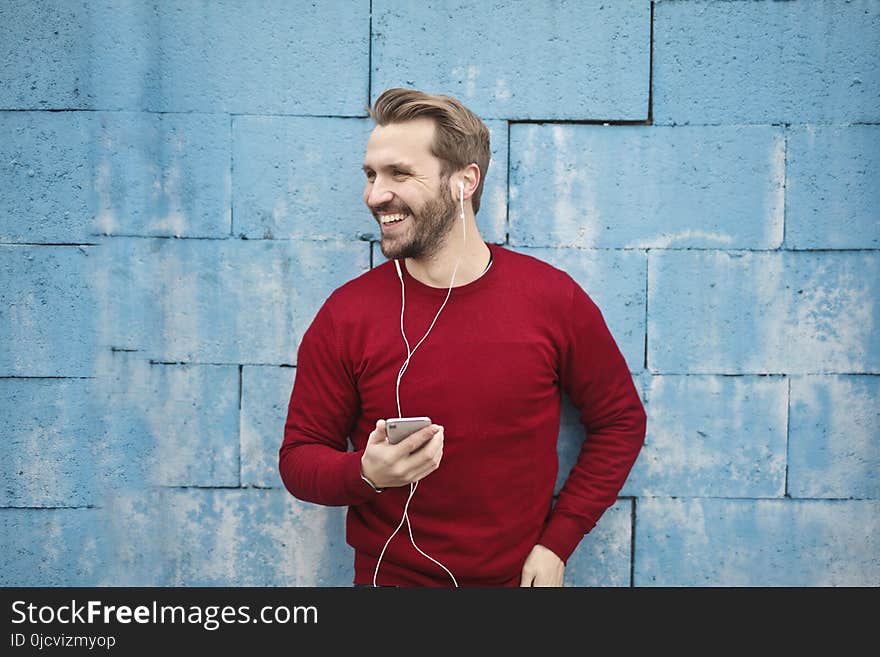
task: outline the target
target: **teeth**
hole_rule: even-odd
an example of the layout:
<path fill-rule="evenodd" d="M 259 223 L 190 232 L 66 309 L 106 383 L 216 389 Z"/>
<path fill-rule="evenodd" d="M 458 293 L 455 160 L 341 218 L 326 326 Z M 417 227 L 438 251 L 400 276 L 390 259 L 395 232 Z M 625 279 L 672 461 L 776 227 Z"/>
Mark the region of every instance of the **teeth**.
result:
<path fill-rule="evenodd" d="M 389 214 L 381 217 L 381 224 L 387 224 L 394 223 L 402 220 L 406 218 L 407 214 Z"/>

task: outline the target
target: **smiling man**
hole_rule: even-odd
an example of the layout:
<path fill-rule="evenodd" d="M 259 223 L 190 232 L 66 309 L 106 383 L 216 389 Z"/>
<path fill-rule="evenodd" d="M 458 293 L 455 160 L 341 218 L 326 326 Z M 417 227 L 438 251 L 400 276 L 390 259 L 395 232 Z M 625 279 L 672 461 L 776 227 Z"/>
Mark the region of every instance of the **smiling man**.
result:
<path fill-rule="evenodd" d="M 376 125 L 366 145 L 364 201 L 381 229 L 381 248 L 388 261 L 333 291 L 302 339 L 279 459 L 281 478 L 294 497 L 319 504 L 348 506 L 346 539 L 353 548 L 355 585 L 438 586 L 561 586 L 566 560 L 616 498 L 645 440 L 646 415 L 626 364 L 596 305 L 569 275 L 537 259 L 482 241 L 475 219 L 490 158 L 489 132 L 481 120 L 454 98 L 406 89 L 387 89 L 369 111 Z M 566 392 L 579 411 L 586 437 L 578 459 L 553 505 L 562 392 Z M 434 422 L 397 442 L 389 440 L 387 419 L 425 415 Z"/>

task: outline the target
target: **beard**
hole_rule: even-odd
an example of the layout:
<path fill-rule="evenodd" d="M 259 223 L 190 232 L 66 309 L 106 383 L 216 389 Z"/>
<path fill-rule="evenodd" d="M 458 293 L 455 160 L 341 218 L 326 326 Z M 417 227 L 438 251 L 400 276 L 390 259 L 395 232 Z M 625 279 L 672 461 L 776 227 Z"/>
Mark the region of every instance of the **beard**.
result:
<path fill-rule="evenodd" d="M 388 259 L 422 258 L 430 256 L 437 252 L 453 226 L 456 209 L 456 205 L 450 194 L 449 180 L 447 178 L 441 181 L 439 192 L 436 197 L 426 202 L 419 211 L 414 211 L 406 206 L 385 206 L 375 209 L 374 216 L 381 212 L 395 211 L 409 213 L 411 224 L 406 235 L 391 238 L 383 236 L 380 245 L 384 256 Z"/>

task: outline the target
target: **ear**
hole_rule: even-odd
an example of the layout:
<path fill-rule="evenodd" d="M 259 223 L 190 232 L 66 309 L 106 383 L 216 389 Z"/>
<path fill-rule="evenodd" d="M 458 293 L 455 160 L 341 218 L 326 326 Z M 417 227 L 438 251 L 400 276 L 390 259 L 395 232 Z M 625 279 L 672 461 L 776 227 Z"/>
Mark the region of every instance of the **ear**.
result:
<path fill-rule="evenodd" d="M 454 179 L 454 183 L 452 190 L 456 200 L 458 200 L 459 194 L 459 184 L 463 183 L 464 199 L 470 199 L 480 182 L 480 169 L 476 163 L 471 163 L 457 173 Z"/>

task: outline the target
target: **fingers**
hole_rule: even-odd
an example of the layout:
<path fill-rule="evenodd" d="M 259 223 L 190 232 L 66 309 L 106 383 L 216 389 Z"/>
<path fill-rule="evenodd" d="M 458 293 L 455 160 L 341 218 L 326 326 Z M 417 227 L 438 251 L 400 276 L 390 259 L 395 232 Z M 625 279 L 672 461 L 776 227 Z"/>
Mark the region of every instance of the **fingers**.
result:
<path fill-rule="evenodd" d="M 403 457 L 401 464 L 407 480 L 411 482 L 420 480 L 438 468 L 442 459 L 444 434 L 442 428 L 430 437 L 430 439 L 412 452 Z"/>
<path fill-rule="evenodd" d="M 530 553 L 523 566 L 520 587 L 561 587 L 563 583 L 565 565 L 563 561 L 553 552 L 542 545 L 537 544 Z"/>
<path fill-rule="evenodd" d="M 412 475 L 412 481 L 419 481 L 439 468 L 443 453 L 442 444 L 442 434 L 437 434 L 432 441 L 418 454 L 424 457 L 419 466 Z"/>
<path fill-rule="evenodd" d="M 378 419 L 374 431 L 369 434 L 368 443 L 373 444 L 387 442 L 386 423 L 385 419 Z"/>
<path fill-rule="evenodd" d="M 442 437 L 443 427 L 439 425 L 432 424 L 408 436 L 397 444 L 403 453 L 412 453 L 420 449 L 439 433 Z"/>

